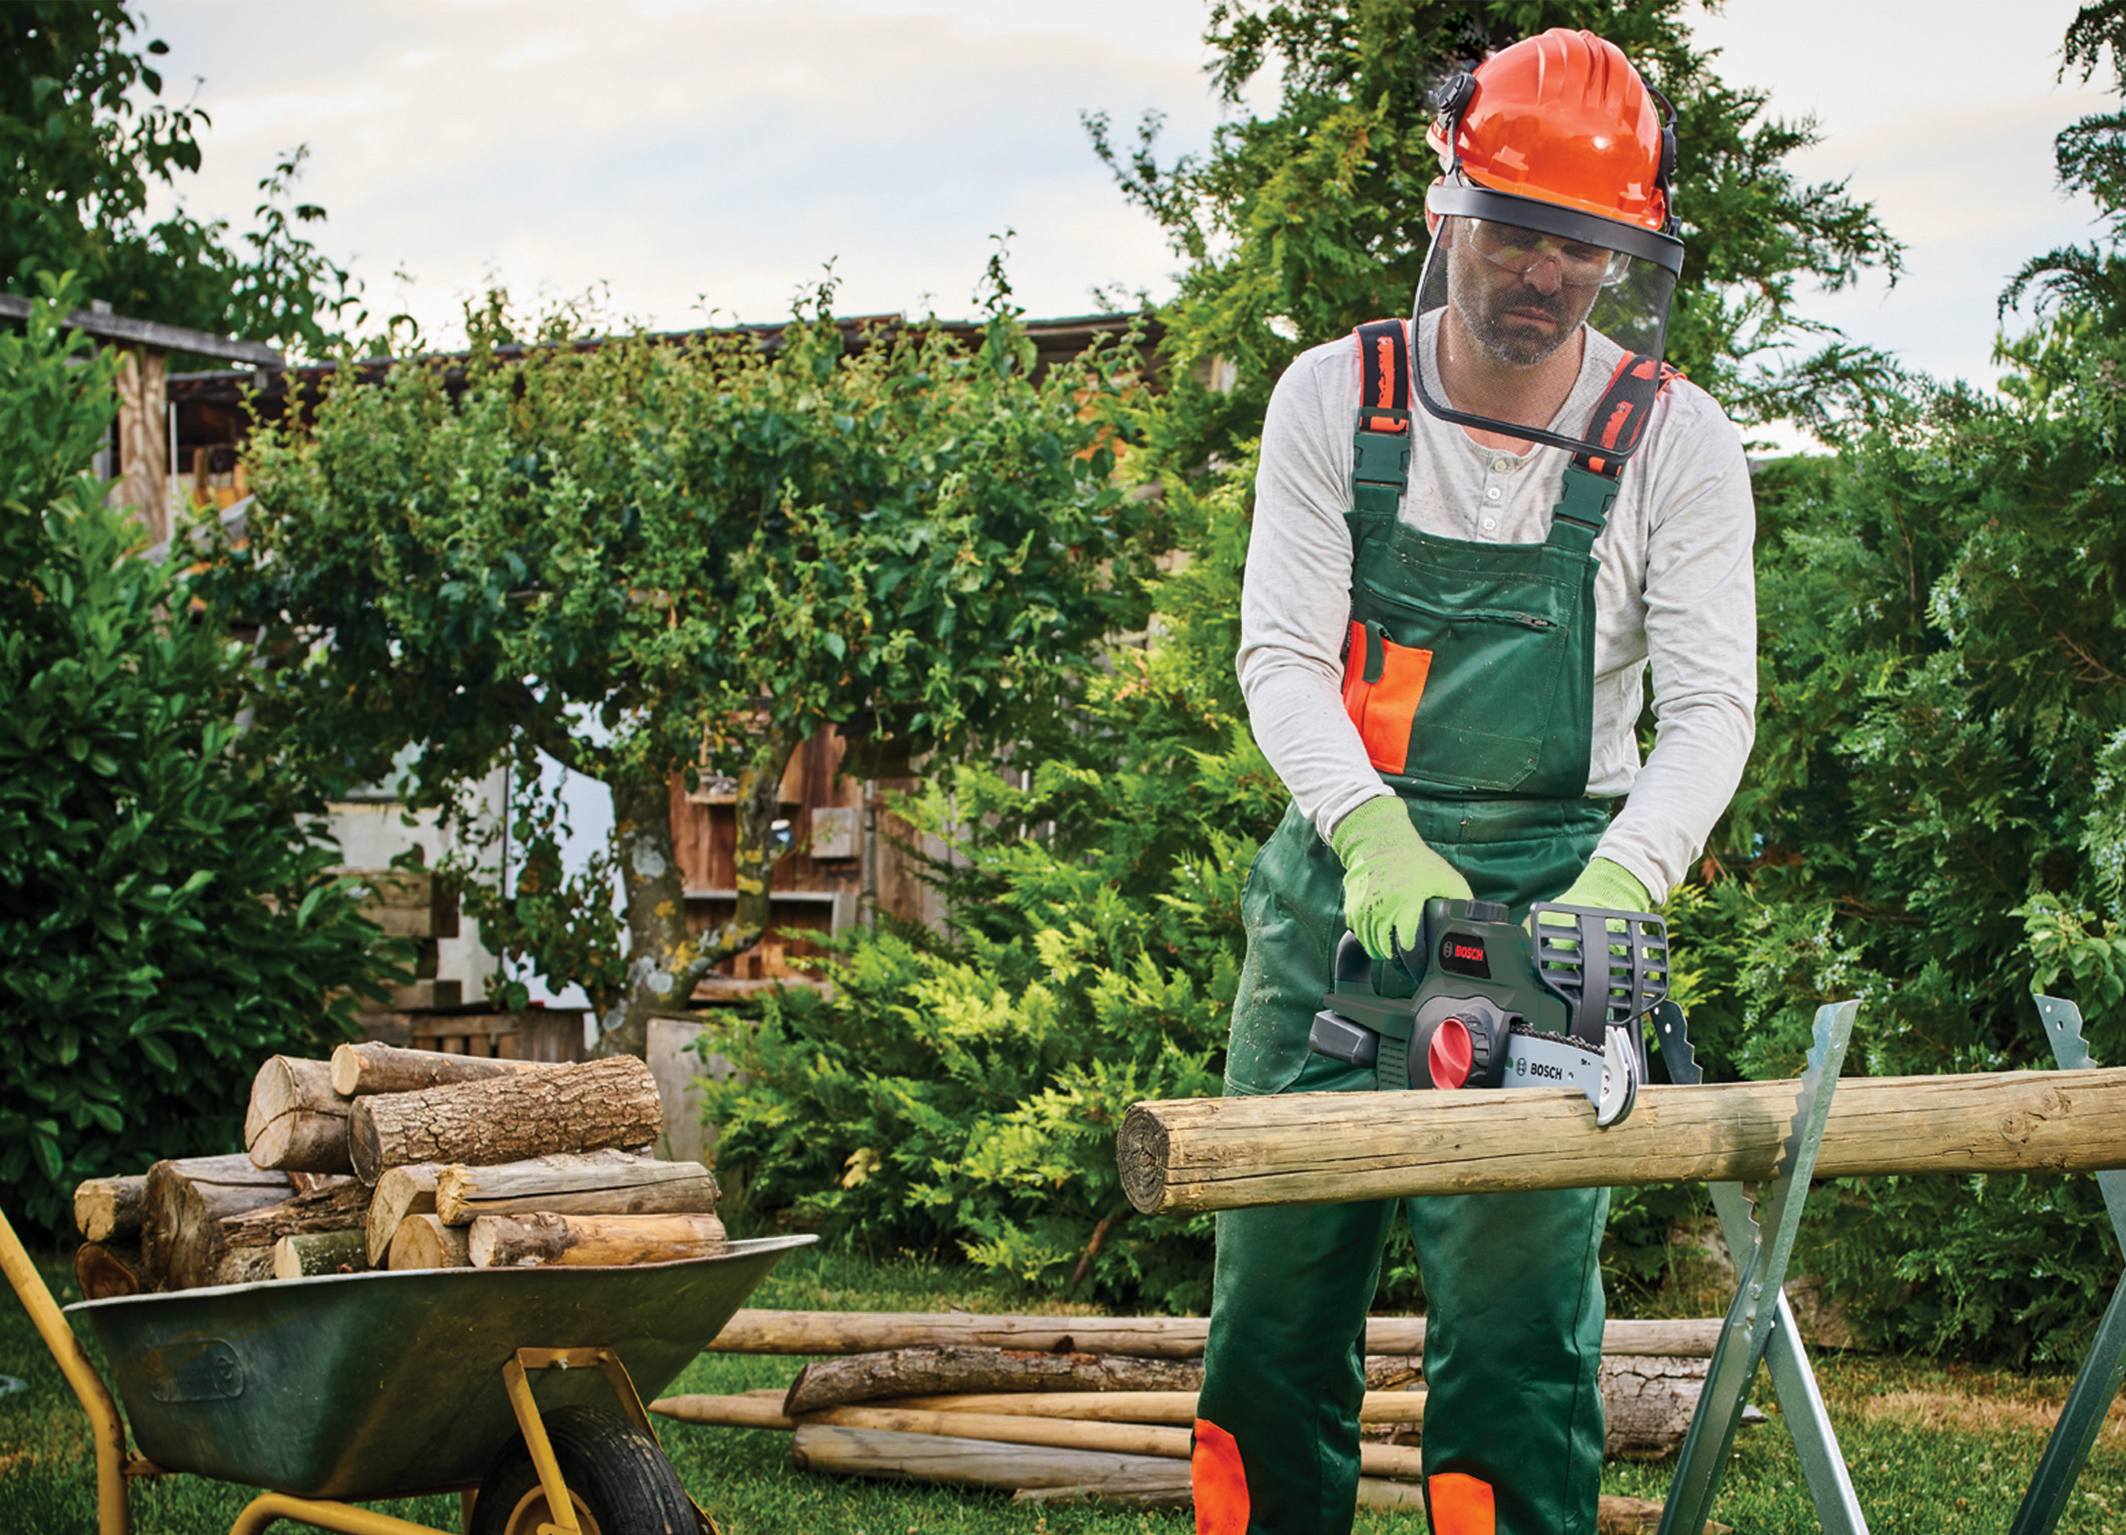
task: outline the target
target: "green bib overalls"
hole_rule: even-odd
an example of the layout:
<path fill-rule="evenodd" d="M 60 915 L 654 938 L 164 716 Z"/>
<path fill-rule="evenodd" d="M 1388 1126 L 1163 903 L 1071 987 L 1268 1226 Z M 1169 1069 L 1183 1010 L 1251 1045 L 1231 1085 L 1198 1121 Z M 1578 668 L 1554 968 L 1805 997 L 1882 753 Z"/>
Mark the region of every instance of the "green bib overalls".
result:
<path fill-rule="evenodd" d="M 1398 321 L 1359 328 L 1364 370 L 1354 483 L 1351 623 L 1344 700 L 1375 767 L 1402 801 L 1418 833 L 1466 876 L 1476 897 L 1524 908 L 1563 891 L 1584 868 L 1609 817 L 1606 803 L 1585 797 L 1591 747 L 1596 561 L 1590 551 L 1615 497 L 1617 464 L 1581 455 L 1570 468 L 1543 544 L 1473 544 L 1423 533 L 1396 518 L 1408 470 L 1407 335 Z M 1610 1199 L 1606 1189 L 1472 1195 L 1405 1202 L 1427 1298 L 1423 1453 L 1433 1530 L 1443 1535 L 1593 1535 L 1604 1437 L 1597 1381 L 1604 1313 L 1598 1254 Z M 1229 1210 L 1217 1217 L 1214 1293 L 1194 1455 L 1199 1535 L 1322 1535 L 1350 1530 L 1356 1490 L 1363 1334 L 1394 1202 Z M 1253 864 L 1241 907 L 1249 945 L 1234 1009 L 1225 1090 L 1229 1095 L 1372 1089 L 1373 1072 L 1311 1055 L 1307 1041 L 1344 927 L 1342 864 L 1295 804 Z M 1646 359 L 1626 358 L 1601 406 L 1636 429 L 1667 373 Z"/>

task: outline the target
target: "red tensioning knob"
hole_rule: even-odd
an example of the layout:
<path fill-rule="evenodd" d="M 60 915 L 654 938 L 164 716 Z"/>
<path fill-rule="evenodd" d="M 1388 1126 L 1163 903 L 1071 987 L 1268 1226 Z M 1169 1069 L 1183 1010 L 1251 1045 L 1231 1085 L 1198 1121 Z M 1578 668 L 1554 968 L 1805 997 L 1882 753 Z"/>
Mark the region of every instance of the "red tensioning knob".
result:
<path fill-rule="evenodd" d="M 1473 1060 L 1473 1046 L 1468 1028 L 1459 1017 L 1450 1017 L 1443 1020 L 1434 1033 L 1427 1049 L 1427 1061 L 1433 1085 L 1437 1088 L 1448 1089 L 1461 1087 L 1467 1081 Z"/>

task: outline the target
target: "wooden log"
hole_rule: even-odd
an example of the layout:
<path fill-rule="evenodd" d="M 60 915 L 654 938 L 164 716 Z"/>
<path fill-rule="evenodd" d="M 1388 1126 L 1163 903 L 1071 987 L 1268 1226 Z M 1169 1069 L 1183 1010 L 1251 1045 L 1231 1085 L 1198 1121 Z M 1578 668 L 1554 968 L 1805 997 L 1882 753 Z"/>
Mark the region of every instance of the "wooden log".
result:
<path fill-rule="evenodd" d="M 282 1237 L 326 1232 L 359 1231 L 365 1224 L 371 1191 L 351 1178 L 309 1195 L 301 1195 L 221 1219 L 221 1242 L 230 1250 L 265 1249 L 269 1259 L 271 1249 Z"/>
<path fill-rule="evenodd" d="M 652 1143 L 662 1128 L 661 1107 L 650 1069 L 638 1057 L 622 1056 L 526 1071 L 486 1080 L 444 1085 L 420 1091 L 356 1097 L 350 1117 L 350 1140 L 355 1173 L 372 1185 L 385 1168 L 425 1162 L 485 1165 L 519 1161 L 553 1152 L 630 1148 Z"/>
<path fill-rule="evenodd" d="M 365 1248 L 371 1267 L 385 1266 L 392 1242 L 402 1222 L 411 1214 L 434 1213 L 437 1178 L 440 1170 L 435 1164 L 418 1164 L 411 1166 L 386 1169 L 380 1176 L 375 1187 L 366 1220 Z"/>
<path fill-rule="evenodd" d="M 363 1247 L 364 1232 L 358 1228 L 334 1231 L 293 1234 L 278 1238 L 272 1249 L 273 1278 L 282 1280 L 336 1273 L 361 1272 L 367 1265 Z"/>
<path fill-rule="evenodd" d="M 86 1242 L 104 1244 L 137 1239 L 141 1229 L 146 1186 L 146 1175 L 88 1179 L 77 1186 L 74 1197 L 74 1214 L 78 1230 Z"/>
<path fill-rule="evenodd" d="M 1095 1482 L 1118 1489 L 1143 1485 L 1187 1486 L 1188 1463 L 1163 1457 L 1137 1456 L 1064 1449 L 1043 1449 L 982 1441 L 807 1423 L 795 1430 L 792 1457 L 797 1469 L 832 1474 L 1006 1489 L 1071 1486 Z"/>
<path fill-rule="evenodd" d="M 1127 1508 L 1191 1508 L 1193 1498 L 1185 1477 L 1168 1486 L 1154 1485 L 1150 1480 L 1125 1486 L 1095 1483 L 1059 1487 L 1023 1488 L 1014 1493 L 1012 1503 L 1066 1503 L 1086 1501 Z M 1655 1535 L 1662 1510 L 1661 1502 L 1606 1493 L 1599 1498 L 1596 1535 Z M 1360 1477 L 1355 1505 L 1361 1510 L 1401 1511 L 1422 1518 L 1423 1500 L 1420 1490 L 1410 1482 Z M 1704 1535 L 1733 1535 L 1731 1527 L 1709 1520 L 1704 1526 Z"/>
<path fill-rule="evenodd" d="M 146 1175 L 142 1233 L 143 1258 L 151 1290 L 182 1289 L 217 1283 L 234 1283 L 270 1277 L 270 1246 L 244 1249 L 241 1260 L 225 1266 L 230 1254 L 223 1232 L 225 1219 L 288 1200 L 290 1188 L 284 1173 L 260 1169 L 242 1154 L 157 1162 Z"/>
<path fill-rule="evenodd" d="M 413 1213 L 402 1220 L 388 1248 L 386 1266 L 393 1271 L 419 1269 L 471 1268 L 467 1229 L 445 1226 L 433 1213 Z"/>
<path fill-rule="evenodd" d="M 351 1170 L 348 1149 L 348 1114 L 352 1100 L 333 1091 L 329 1062 L 274 1055 L 265 1062 L 254 1079 L 244 1130 L 246 1151 L 256 1166 L 286 1171 L 345 1173 Z"/>
<path fill-rule="evenodd" d="M 1201 1358 L 1208 1326 L 1205 1318 L 1012 1316 L 959 1313 L 883 1313 L 741 1309 L 707 1347 L 712 1352 L 813 1355 L 845 1354 L 930 1345 L 972 1345 L 1054 1352 L 1092 1352 L 1144 1358 Z M 1710 1357 L 1724 1323 L 1720 1318 L 1667 1320 L 1610 1320 L 1604 1328 L 1603 1354 Z M 1372 1317 L 1367 1322 L 1365 1349 L 1371 1355 L 1422 1354 L 1426 1323 L 1424 1317 Z"/>
<path fill-rule="evenodd" d="M 76 1283 L 84 1300 L 99 1300 L 145 1293 L 149 1287 L 144 1276 L 145 1266 L 137 1242 L 115 1240 L 85 1242 L 76 1251 L 73 1264 Z"/>
<path fill-rule="evenodd" d="M 1195 1422 L 1198 1393 L 1117 1391 L 974 1394 L 892 1399 L 871 1404 L 880 1411 L 1071 1419 L 1079 1422 L 1190 1426 Z M 683 1421 L 710 1426 L 792 1428 L 796 1421 L 781 1412 L 782 1391 L 739 1395 L 685 1395 L 657 1400 L 649 1410 Z M 1422 1390 L 1366 1392 L 1360 1418 L 1364 1424 L 1403 1425 L 1421 1422 L 1425 1394 Z M 804 1420 L 861 1424 L 864 1420 L 839 1416 L 871 1408 L 828 1408 Z"/>
<path fill-rule="evenodd" d="M 959 1394 L 975 1391 L 1003 1391 L 1199 1390 L 1203 1371 L 1198 1361 L 1136 1359 L 1125 1356 L 1082 1353 L 1067 1354 L 974 1347 L 943 1346 L 900 1349 L 816 1361 L 801 1369 L 784 1402 L 784 1413 L 793 1417 L 823 1408 L 883 1398 Z"/>
<path fill-rule="evenodd" d="M 564 1214 L 714 1214 L 719 1190 L 710 1169 L 697 1162 L 663 1162 L 615 1150 L 583 1154 L 556 1153 L 530 1160 L 487 1167 L 443 1166 L 435 1185 L 435 1210 L 447 1225 L 466 1225 L 478 1216 L 538 1212 Z"/>
<path fill-rule="evenodd" d="M 452 1083 L 493 1079 L 540 1069 L 540 1063 L 401 1048 L 381 1043 L 342 1044 L 335 1049 L 330 1062 L 333 1090 L 347 1097 L 417 1091 Z"/>
<path fill-rule="evenodd" d="M 1585 1097 L 1564 1088 L 1298 1094 L 1138 1103 L 1130 1109 L 1117 1139 L 1123 1188 L 1140 1212 L 1194 1212 L 1265 1205 L 1426 1196 L 1492 1190 L 1639 1185 L 1658 1182 L 1760 1180 L 1771 1175 L 1795 1110 L 1795 1081 L 1700 1086 L 1659 1085 L 1643 1088 L 1630 1118 L 1601 1130 Z M 2126 1166 L 2126 1068 L 1927 1077 L 1846 1079 L 1837 1086 L 1815 1171 L 1817 1177 L 1926 1173 L 2091 1171 Z"/>
<path fill-rule="evenodd" d="M 475 1267 L 578 1266 L 628 1266 L 712 1256 L 726 1249 L 724 1224 L 711 1214 L 677 1214 L 602 1216 L 537 1213 L 477 1217 L 468 1227 L 470 1256 Z"/>

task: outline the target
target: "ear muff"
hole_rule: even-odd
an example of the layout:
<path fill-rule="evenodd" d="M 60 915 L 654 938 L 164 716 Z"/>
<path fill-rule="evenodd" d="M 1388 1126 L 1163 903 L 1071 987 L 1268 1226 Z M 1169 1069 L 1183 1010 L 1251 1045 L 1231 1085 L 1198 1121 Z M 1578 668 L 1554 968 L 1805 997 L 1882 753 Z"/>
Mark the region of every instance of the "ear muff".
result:
<path fill-rule="evenodd" d="M 1662 113 L 1661 148 L 1656 183 L 1670 204 L 1670 222 L 1674 223 L 1672 182 L 1677 156 L 1676 112 L 1668 98 L 1648 83 L 1646 90 L 1659 107 Z"/>
<path fill-rule="evenodd" d="M 1469 71 L 1457 71 L 1444 81 L 1435 93 L 1435 104 L 1438 116 L 1438 129 L 1446 145 L 1453 163 L 1449 170 L 1459 168 L 1458 137 L 1461 117 L 1476 91 L 1477 83 L 1475 76 Z"/>

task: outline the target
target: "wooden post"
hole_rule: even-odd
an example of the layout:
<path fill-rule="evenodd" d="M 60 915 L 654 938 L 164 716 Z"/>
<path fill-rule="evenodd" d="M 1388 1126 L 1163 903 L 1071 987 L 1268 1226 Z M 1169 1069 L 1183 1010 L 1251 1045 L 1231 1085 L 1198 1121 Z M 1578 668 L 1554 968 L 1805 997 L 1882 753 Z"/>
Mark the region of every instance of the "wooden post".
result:
<path fill-rule="evenodd" d="M 1089 1352 L 1144 1358 L 1196 1359 L 1204 1352 L 1208 1319 L 1188 1317 L 1073 1317 L 931 1313 L 886 1313 L 741 1309 L 708 1346 L 708 1351 L 759 1354 L 837 1355 L 926 1346 L 975 1346 L 1055 1353 Z M 1710 1357 L 1722 1328 L 1722 1318 L 1694 1319 L 1609 1320 L 1604 1327 L 1604 1355 Z M 1364 1348 L 1367 1355 L 1416 1355 L 1423 1352 L 1426 1318 L 1376 1316 L 1367 1320 Z"/>
<path fill-rule="evenodd" d="M 113 495 L 117 504 L 134 509 L 148 531 L 148 542 L 161 542 L 170 536 L 167 500 L 167 442 L 166 356 L 161 350 L 145 347 L 128 348 L 121 361 L 116 382 L 118 396 L 119 476 Z"/>
<path fill-rule="evenodd" d="M 1128 1111 L 1116 1148 L 1124 1188 L 1138 1211 L 1193 1212 L 1266 1205 L 1414 1197 L 1483 1191 L 1758 1180 L 1771 1176 L 1794 1112 L 1796 1081 L 1643 1088 L 1631 1118 L 1601 1130 L 1584 1095 L 1563 1089 L 1323 1093 L 1137 1103 Z M 1817 1177 L 1923 1173 L 2064 1172 L 2126 1167 L 2126 1068 L 1929 1077 L 1847 1079 L 1838 1084 L 1814 1172 Z"/>

